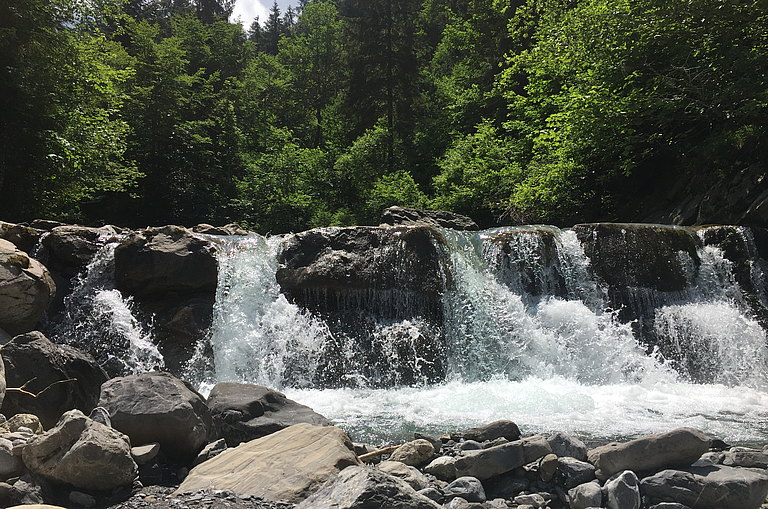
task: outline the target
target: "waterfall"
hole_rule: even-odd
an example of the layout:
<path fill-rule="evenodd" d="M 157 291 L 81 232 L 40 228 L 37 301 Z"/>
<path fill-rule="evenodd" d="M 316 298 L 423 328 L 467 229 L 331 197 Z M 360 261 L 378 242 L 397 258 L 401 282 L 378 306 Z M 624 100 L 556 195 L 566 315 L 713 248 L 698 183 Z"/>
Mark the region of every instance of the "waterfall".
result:
<path fill-rule="evenodd" d="M 153 342 L 151 327 L 145 324 L 138 318 L 132 299 L 121 294 L 114 286 L 114 251 L 119 242 L 109 242 L 102 246 L 82 273 L 75 278 L 72 292 L 64 299 L 64 311 L 50 323 L 48 332 L 53 341 L 71 345 L 91 354 L 110 375 L 115 376 L 146 372 L 162 368 L 164 364 L 162 356 Z"/>

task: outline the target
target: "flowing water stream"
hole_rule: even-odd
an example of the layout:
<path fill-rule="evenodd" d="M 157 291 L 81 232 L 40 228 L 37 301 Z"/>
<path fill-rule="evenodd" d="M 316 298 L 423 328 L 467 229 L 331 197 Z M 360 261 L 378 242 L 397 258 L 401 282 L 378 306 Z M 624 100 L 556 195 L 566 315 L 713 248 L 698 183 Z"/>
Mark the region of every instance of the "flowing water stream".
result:
<path fill-rule="evenodd" d="M 195 380 L 205 393 L 217 381 L 250 382 L 275 388 L 332 419 L 349 431 L 355 440 L 377 443 L 409 437 L 413 431 L 444 433 L 503 418 L 515 420 L 525 432 L 567 431 L 598 441 L 687 426 L 696 427 L 732 443 L 768 441 L 768 353 L 766 333 L 753 316 L 734 275 L 733 265 L 718 247 L 700 246 L 696 264 L 685 251 L 679 253 L 687 286 L 683 292 L 640 291 L 633 295 L 634 312 L 647 318 L 644 328 L 619 318 L 619 310 L 610 307 L 607 290 L 593 274 L 590 261 L 574 231 L 535 226 L 471 232 L 442 231 L 450 282 L 442 297 L 442 323 L 414 317 L 360 315 L 359 334 L 293 303 L 283 294 L 277 281 L 278 257 L 289 236 L 218 238 L 219 279 L 210 340 L 214 358 Z M 133 317 L 130 299 L 123 298 L 106 277 L 114 246 L 106 245 L 68 299 L 69 328 L 95 330 L 92 321 L 106 321 L 116 338 L 89 337 L 76 339 L 122 345 L 119 353 L 104 349 L 104 359 L 123 362 L 127 371 L 141 371 L 162 363 L 148 328 Z M 327 371 L 330 351 L 342 379 L 331 385 L 318 382 Z M 763 265 L 752 263 L 757 295 L 765 306 L 765 289 L 758 284 Z M 387 305 L 404 307 L 397 292 L 385 295 Z M 439 356 L 424 355 L 424 344 L 440 350 Z M 445 376 L 434 382 L 436 357 Z M 336 304 L 354 307 L 360 296 Z M 366 352 L 375 352 L 376 362 L 372 364 Z"/>

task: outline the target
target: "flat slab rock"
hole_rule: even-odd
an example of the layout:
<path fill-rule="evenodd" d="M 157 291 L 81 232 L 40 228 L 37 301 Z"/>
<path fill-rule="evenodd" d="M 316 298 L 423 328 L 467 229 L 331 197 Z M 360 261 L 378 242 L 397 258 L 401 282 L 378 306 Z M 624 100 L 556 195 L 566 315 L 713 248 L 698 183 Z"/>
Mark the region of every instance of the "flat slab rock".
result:
<path fill-rule="evenodd" d="M 202 489 L 230 490 L 241 495 L 255 495 L 269 500 L 295 502 L 305 498 L 346 467 L 361 464 L 346 433 L 336 427 L 324 427 L 307 424 L 299 424 L 228 450 L 193 468 L 174 495 L 178 495 Z"/>
<path fill-rule="evenodd" d="M 643 495 L 652 501 L 672 501 L 684 504 L 694 509 L 759 509 L 768 495 L 768 472 L 762 469 L 738 468 L 716 465 L 701 467 L 693 467 L 677 470 L 664 470 L 641 480 L 640 489 Z"/>

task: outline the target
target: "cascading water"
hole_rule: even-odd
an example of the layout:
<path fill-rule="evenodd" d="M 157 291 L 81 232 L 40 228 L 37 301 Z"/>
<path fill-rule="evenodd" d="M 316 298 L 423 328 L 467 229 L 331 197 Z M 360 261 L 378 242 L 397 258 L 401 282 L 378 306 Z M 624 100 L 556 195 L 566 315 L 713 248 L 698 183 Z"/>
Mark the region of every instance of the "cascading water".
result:
<path fill-rule="evenodd" d="M 78 276 L 72 291 L 64 300 L 64 310 L 50 326 L 48 333 L 55 342 L 73 345 L 90 353 L 111 376 L 146 372 L 163 368 L 163 357 L 153 343 L 151 330 L 137 318 L 131 297 L 125 297 L 114 286 L 114 251 L 119 242 L 107 242 L 96 254 L 83 273 Z"/>
<path fill-rule="evenodd" d="M 443 230 L 451 282 L 442 296 L 442 324 L 423 324 L 418 317 L 362 320 L 357 337 L 346 328 L 342 334 L 327 317 L 301 308 L 284 297 L 276 280 L 277 258 L 285 239 L 252 237 L 227 241 L 219 254 L 220 275 L 212 337 L 215 362 L 213 381 L 248 381 L 276 388 L 350 429 L 356 439 L 374 441 L 403 437 L 415 430 L 442 432 L 509 417 L 528 431 L 568 431 L 602 439 L 651 432 L 682 425 L 694 426 L 733 442 L 759 441 L 768 438 L 768 395 L 765 391 L 768 362 L 765 332 L 750 315 L 723 252 L 709 245 L 698 250 L 699 263 L 693 263 L 688 253 L 678 252 L 689 289 L 675 292 L 645 291 L 643 305 L 660 348 L 649 348 L 641 332 L 619 319 L 619 313 L 607 304 L 608 292 L 596 279 L 576 234 L 551 227 L 501 228 L 472 234 Z M 443 382 L 430 384 L 421 374 L 431 361 L 423 354 L 424 336 L 433 333 L 442 340 L 425 343 L 438 350 L 446 376 Z M 329 388 L 322 381 L 330 348 L 343 378 Z M 386 358 L 372 366 L 360 357 L 367 351 Z"/>

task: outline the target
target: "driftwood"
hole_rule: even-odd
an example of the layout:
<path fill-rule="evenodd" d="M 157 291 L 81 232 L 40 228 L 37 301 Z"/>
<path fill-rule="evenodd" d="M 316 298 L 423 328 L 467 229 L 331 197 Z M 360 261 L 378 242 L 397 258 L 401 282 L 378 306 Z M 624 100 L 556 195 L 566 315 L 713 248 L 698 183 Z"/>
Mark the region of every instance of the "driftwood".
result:
<path fill-rule="evenodd" d="M 378 458 L 383 455 L 390 454 L 400 447 L 399 445 L 394 445 L 396 446 L 391 446 L 358 456 L 359 459 L 364 462 L 368 460 L 372 460 Z"/>
<path fill-rule="evenodd" d="M 34 381 L 37 377 L 31 379 L 24 383 L 21 387 L 17 388 L 6 388 L 6 392 L 11 392 L 23 394 L 29 396 L 33 398 L 37 398 L 39 397 L 48 390 L 55 386 L 60 384 L 72 382 L 76 382 L 78 380 L 75 378 L 71 378 L 63 380 L 59 380 L 52 383 L 39 392 L 35 393 L 26 390 L 27 385 Z"/>

